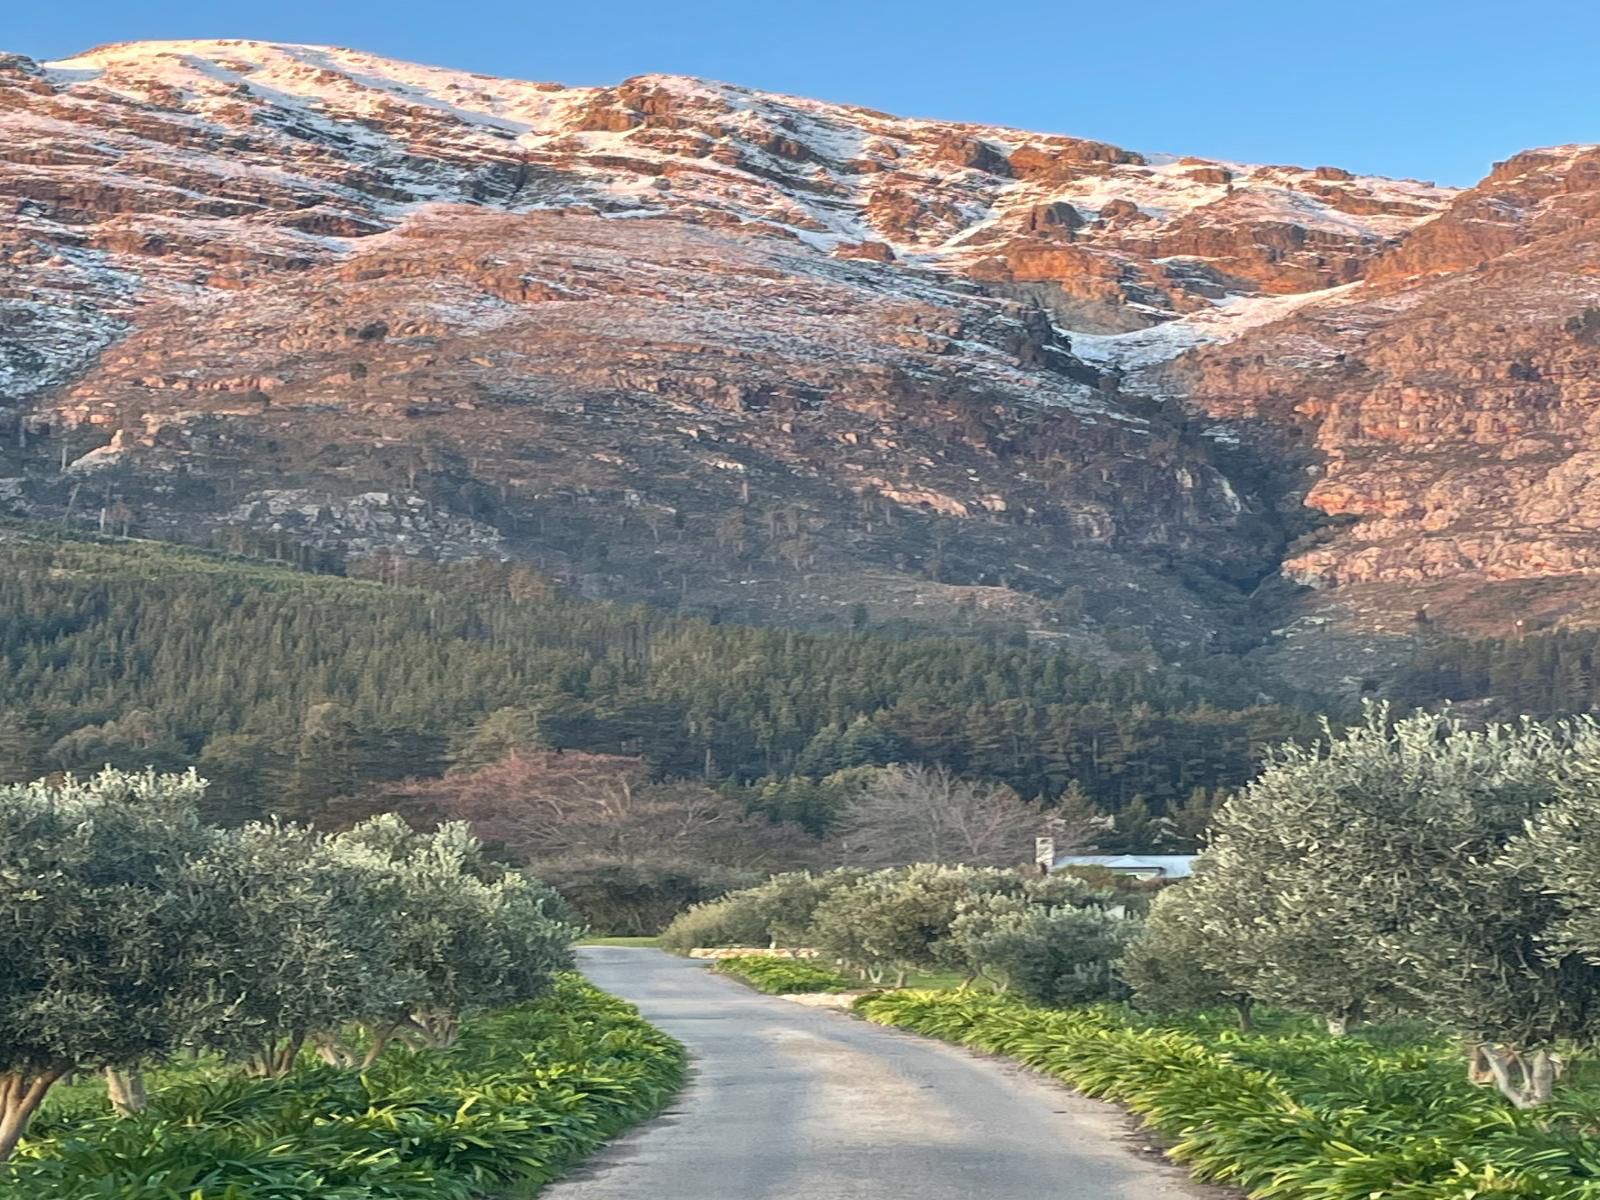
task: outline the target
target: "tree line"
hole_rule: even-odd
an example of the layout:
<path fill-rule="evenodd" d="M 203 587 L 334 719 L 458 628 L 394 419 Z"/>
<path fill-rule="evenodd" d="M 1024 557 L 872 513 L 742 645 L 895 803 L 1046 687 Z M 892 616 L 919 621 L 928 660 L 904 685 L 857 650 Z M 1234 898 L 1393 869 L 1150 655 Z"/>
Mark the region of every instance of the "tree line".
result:
<path fill-rule="evenodd" d="M 873 983 L 900 986 L 915 972 L 951 972 L 965 977 L 966 985 L 982 976 L 997 988 L 1036 1003 L 1063 1006 L 1126 997 L 1115 967 L 1137 931 L 1145 897 L 1108 879 L 1095 883 L 1071 874 L 1030 877 L 1011 869 L 925 863 L 870 872 L 845 868 L 819 873 L 786 873 L 686 911 L 663 932 L 661 945 L 682 954 L 699 947 L 803 947 Z"/>
<path fill-rule="evenodd" d="M 1105 667 L 1064 653 L 1001 640 L 812 633 L 738 627 L 563 597 L 530 569 L 484 562 L 444 566 L 394 559 L 355 565 L 368 579 L 318 576 L 154 544 L 103 544 L 11 536 L 0 550 L 0 781 L 99 767 L 197 769 L 214 783 L 208 799 L 218 820 L 324 816 L 330 802 L 379 784 L 482 764 L 511 728 L 540 747 L 640 756 L 658 779 L 688 778 L 761 790 L 774 781 L 821 779 L 839 770 L 913 760 L 1005 784 L 1026 798 L 1051 800 L 1074 787 L 1109 812 L 1141 802 L 1156 815 L 1200 790 L 1234 787 L 1249 778 L 1265 745 L 1314 731 L 1304 710 L 1266 701 L 1240 672 L 1188 673 Z"/>
<path fill-rule="evenodd" d="M 1600 710 L 1600 630 L 1564 630 L 1519 638 L 1476 639 L 1437 637 L 1427 639 L 1400 673 L 1392 689 L 1395 702 L 1406 705 L 1430 704 L 1440 700 L 1485 702 L 1495 714 L 1503 716 L 1528 715 L 1544 718 Z"/>
<path fill-rule="evenodd" d="M 204 786 L 197 776 L 106 771 L 92 777 L 0 786 L 0 1019 L 0 1160 L 9 1157 L 53 1085 L 73 1072 L 105 1071 L 111 1101 L 124 1114 L 144 1105 L 141 1069 L 185 1051 L 216 1053 L 256 1076 L 284 1076 L 308 1049 L 331 1065 L 357 1070 L 372 1064 L 395 1038 L 435 1047 L 451 1044 L 462 1014 L 536 998 L 570 962 L 568 946 L 577 933 L 558 897 L 538 881 L 489 861 L 463 824 L 419 833 L 394 816 L 376 817 L 338 835 L 277 821 L 224 830 L 206 825 L 200 817 Z"/>

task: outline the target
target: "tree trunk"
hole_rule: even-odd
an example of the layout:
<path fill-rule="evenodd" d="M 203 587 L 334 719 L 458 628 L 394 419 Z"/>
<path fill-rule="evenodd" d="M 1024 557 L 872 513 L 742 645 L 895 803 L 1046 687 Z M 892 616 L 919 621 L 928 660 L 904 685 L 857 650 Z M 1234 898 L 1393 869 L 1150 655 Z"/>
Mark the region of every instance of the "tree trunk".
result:
<path fill-rule="evenodd" d="M 1363 1001 L 1357 1000 L 1348 1004 L 1342 1009 L 1326 1018 L 1327 1033 L 1332 1037 L 1346 1037 L 1351 1026 L 1360 1022 L 1364 1011 Z"/>
<path fill-rule="evenodd" d="M 1498 1090 L 1518 1109 L 1530 1109 L 1542 1106 L 1551 1100 L 1555 1083 L 1565 1065 L 1560 1058 L 1543 1047 L 1526 1054 L 1518 1048 L 1491 1043 L 1482 1043 L 1479 1050 Z"/>
<path fill-rule="evenodd" d="M 124 1118 L 143 1112 L 147 1104 L 147 1093 L 143 1073 L 138 1071 L 124 1071 L 107 1066 L 104 1073 L 108 1097 L 117 1115 Z"/>
<path fill-rule="evenodd" d="M 31 1118 L 38 1109 L 51 1086 L 66 1074 L 71 1064 L 62 1063 L 33 1076 L 25 1072 L 12 1072 L 0 1076 L 0 1163 L 8 1160 L 26 1131 Z"/>
<path fill-rule="evenodd" d="M 314 1040 L 319 1057 L 328 1065 L 345 1068 L 354 1066 L 357 1060 L 356 1055 L 333 1034 L 322 1034 L 316 1036 Z"/>
<path fill-rule="evenodd" d="M 1253 1001 L 1248 999 L 1234 1001 L 1233 1007 L 1236 1013 L 1238 1029 L 1243 1033 L 1248 1033 L 1254 1031 L 1253 1008 Z"/>
<path fill-rule="evenodd" d="M 280 1078 L 287 1075 L 295 1066 L 306 1039 L 305 1033 L 297 1033 L 281 1043 L 275 1037 L 263 1043 L 247 1062 L 246 1071 L 252 1076 L 264 1078 Z"/>
<path fill-rule="evenodd" d="M 1482 1043 L 1469 1039 L 1462 1039 L 1462 1047 L 1467 1065 L 1467 1079 L 1472 1086 L 1495 1086 L 1495 1076 Z"/>
<path fill-rule="evenodd" d="M 294 1067 L 305 1040 L 304 1033 L 292 1036 L 284 1047 L 275 1065 L 274 1077 L 282 1077 L 287 1075 Z"/>
<path fill-rule="evenodd" d="M 398 1027 L 394 1022 L 382 1025 L 369 1027 L 370 1046 L 360 1064 L 360 1069 L 364 1071 L 372 1066 L 381 1056 L 390 1041 L 396 1034 Z"/>

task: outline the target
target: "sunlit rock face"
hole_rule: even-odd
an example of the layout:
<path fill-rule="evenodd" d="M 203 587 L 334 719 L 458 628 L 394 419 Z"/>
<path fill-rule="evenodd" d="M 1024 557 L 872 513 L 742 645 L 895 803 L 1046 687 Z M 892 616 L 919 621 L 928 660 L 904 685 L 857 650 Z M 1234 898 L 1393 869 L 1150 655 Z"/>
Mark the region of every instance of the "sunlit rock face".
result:
<path fill-rule="evenodd" d="M 1588 147 L 1521 154 L 1466 192 L 1345 172 L 1152 156 L 1081 138 L 923 120 L 664 75 L 593 89 L 495 79 L 331 49 L 240 41 L 112 45 L 57 64 L 0 57 L 0 506 L 83 519 L 116 500 L 152 535 L 248 530 L 337 551 L 528 556 L 586 591 L 819 621 L 860 603 L 941 622 L 978 607 L 1090 647 L 1119 624 L 1190 649 L 1226 641 L 1244 597 L 1276 572 L 1315 589 L 1320 612 L 1345 588 L 1579 577 L 1600 565 L 1591 341 L 1582 313 L 1600 297 L 1588 224 L 1600 196 L 1599 159 Z"/>

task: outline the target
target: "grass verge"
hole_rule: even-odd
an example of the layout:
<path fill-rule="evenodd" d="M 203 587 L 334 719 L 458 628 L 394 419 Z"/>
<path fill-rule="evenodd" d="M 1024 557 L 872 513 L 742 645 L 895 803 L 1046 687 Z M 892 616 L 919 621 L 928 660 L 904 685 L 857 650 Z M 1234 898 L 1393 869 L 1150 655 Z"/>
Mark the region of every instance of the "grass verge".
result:
<path fill-rule="evenodd" d="M 264 1080 L 208 1073 L 158 1082 L 147 1112 L 125 1121 L 73 1102 L 43 1114 L 9 1168 L 0 1168 L 0 1195 L 31 1200 L 475 1200 L 488 1196 L 529 1196 L 614 1135 L 665 1106 L 685 1078 L 685 1055 L 681 1045 L 644 1022 L 631 1006 L 594 988 L 576 975 L 565 975 L 544 999 L 465 1023 L 457 1046 L 445 1052 L 393 1048 L 364 1075 L 310 1063 L 309 1056 L 285 1079 Z"/>
<path fill-rule="evenodd" d="M 900 991 L 865 996 L 855 1007 L 869 1019 L 1018 1060 L 1088 1094 L 1123 1103 L 1175 1142 L 1169 1154 L 1202 1179 L 1237 1186 L 1264 1200 L 1482 1200 L 1515 1197 L 1543 1200 L 1600 1200 L 1600 1090 L 1586 1084 L 1568 1089 L 1555 1105 L 1535 1112 L 1514 1111 L 1490 1090 L 1468 1085 L 1458 1049 L 1446 1042 L 1425 1040 L 1399 1045 L 1328 1037 L 1295 1029 L 1246 1036 L 1201 1019 L 1187 1025 L 1158 1025 L 1112 1005 L 1067 1011 L 1044 1010 L 991 994 Z"/>

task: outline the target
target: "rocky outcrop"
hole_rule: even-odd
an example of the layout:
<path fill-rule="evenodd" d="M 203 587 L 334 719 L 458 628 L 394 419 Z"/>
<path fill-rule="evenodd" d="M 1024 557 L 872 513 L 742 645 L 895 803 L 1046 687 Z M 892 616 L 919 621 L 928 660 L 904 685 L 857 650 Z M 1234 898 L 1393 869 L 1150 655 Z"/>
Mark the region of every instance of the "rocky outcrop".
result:
<path fill-rule="evenodd" d="M 8 507 L 79 519 L 117 498 L 149 533 L 252 529 L 332 551 L 527 555 L 586 591 L 813 618 L 895 590 L 883 580 L 1028 596 L 1032 621 L 1076 638 L 1090 625 L 1142 625 L 1164 645 L 1198 647 L 1230 636 L 1246 594 L 1279 569 L 1332 630 L 1342 594 L 1382 608 L 1377 591 L 1581 578 L 1600 569 L 1600 466 L 1594 460 L 1600 289 L 1590 226 L 1600 212 L 1600 151 L 1578 146 L 1516 155 L 1466 192 L 1344 171 L 1149 157 L 1101 142 L 879 113 L 665 75 L 595 89 L 491 79 L 327 48 L 201 41 L 110 46 L 58 64 L 0 55 L 0 472 Z"/>
<path fill-rule="evenodd" d="M 1285 556 L 1283 576 L 1324 594 L 1317 607 L 1334 626 L 1363 623 L 1375 612 L 1419 612 L 1445 628 L 1503 636 L 1507 630 L 1600 622 L 1600 459 L 1593 450 L 1600 432 L 1600 258 L 1593 232 L 1600 213 L 1600 148 L 1571 147 L 1518 155 L 1371 266 L 1361 286 L 1306 304 L 1284 320 L 1263 324 L 1228 342 L 1191 351 L 1163 368 L 1169 385 L 1182 387 L 1196 406 L 1281 464 L 1287 500 L 1322 518 L 1324 526 Z"/>
<path fill-rule="evenodd" d="M 609 88 L 566 88 L 429 69 L 343 50 L 236 42 L 111 45 L 63 63 L 41 65 L 14 54 L 0 61 L 0 180 L 15 212 L 0 231 L 0 254 L 39 256 L 12 291 L 71 290 L 76 305 L 114 323 L 138 296 L 187 288 L 244 288 L 257 274 L 303 270 L 344 256 L 355 241 L 401 227 L 419 206 L 444 202 L 528 210 L 580 205 L 602 212 L 665 216 L 701 225 L 753 224 L 843 257 L 914 261 L 923 269 L 1048 284 L 1092 304 L 1182 313 L 1228 289 L 1280 293 L 1345 281 L 1404 232 L 1451 201 L 1447 190 L 1332 173 L 1187 160 L 1162 164 L 1105 143 L 943 122 L 903 120 L 879 113 L 665 76 L 643 76 Z M 51 256 L 65 258 L 79 279 L 58 280 Z M 1185 270 L 1153 269 L 1151 259 L 1185 258 Z"/>

